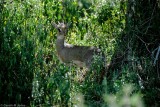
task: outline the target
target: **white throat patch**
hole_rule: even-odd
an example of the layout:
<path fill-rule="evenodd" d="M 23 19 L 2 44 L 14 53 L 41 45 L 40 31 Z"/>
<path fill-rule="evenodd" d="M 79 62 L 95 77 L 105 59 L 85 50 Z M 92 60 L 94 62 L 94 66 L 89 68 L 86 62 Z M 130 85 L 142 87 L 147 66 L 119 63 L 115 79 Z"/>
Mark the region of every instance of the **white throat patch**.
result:
<path fill-rule="evenodd" d="M 64 36 L 59 35 L 58 37 L 57 35 L 57 39 L 64 39 Z"/>

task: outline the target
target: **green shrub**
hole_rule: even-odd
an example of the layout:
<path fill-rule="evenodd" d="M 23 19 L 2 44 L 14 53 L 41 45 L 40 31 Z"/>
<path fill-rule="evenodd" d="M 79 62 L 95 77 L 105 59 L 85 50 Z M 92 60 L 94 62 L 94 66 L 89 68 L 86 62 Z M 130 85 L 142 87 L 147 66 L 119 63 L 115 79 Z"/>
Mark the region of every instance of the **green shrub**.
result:
<path fill-rule="evenodd" d="M 114 53 L 120 52 L 120 57 L 126 57 L 127 55 L 124 50 L 128 44 L 126 44 L 126 33 L 125 29 L 126 23 L 126 5 L 127 1 L 123 0 L 117 1 L 119 0 L 94 0 L 90 1 L 82 0 L 45 0 L 41 1 L 35 0 L 20 0 L 17 1 L 3 0 L 0 1 L 0 104 L 22 104 L 33 107 L 38 106 L 42 106 L 46 107 L 51 106 L 71 106 L 112 107 L 130 106 L 137 107 L 143 107 L 143 99 L 145 99 L 145 103 L 150 100 L 156 99 L 155 103 L 158 105 L 158 98 L 159 88 L 154 86 L 154 83 L 158 81 L 156 74 L 151 71 L 155 69 L 151 64 L 151 59 L 142 57 L 139 58 L 137 54 L 133 52 L 131 58 L 132 59 L 131 66 L 123 59 L 120 63 L 115 61 L 117 64 L 114 68 L 109 70 L 110 75 L 104 80 L 98 80 L 101 73 L 100 66 L 93 66 L 96 69 L 88 71 L 75 67 L 71 64 L 69 65 L 63 64 L 58 60 L 55 47 L 56 33 L 52 26 L 52 22 L 62 21 L 71 23 L 68 34 L 66 38 L 67 42 L 72 44 L 79 45 L 95 46 L 100 47 L 106 56 L 107 64 L 114 59 Z M 94 64 L 98 65 L 99 63 Z"/>

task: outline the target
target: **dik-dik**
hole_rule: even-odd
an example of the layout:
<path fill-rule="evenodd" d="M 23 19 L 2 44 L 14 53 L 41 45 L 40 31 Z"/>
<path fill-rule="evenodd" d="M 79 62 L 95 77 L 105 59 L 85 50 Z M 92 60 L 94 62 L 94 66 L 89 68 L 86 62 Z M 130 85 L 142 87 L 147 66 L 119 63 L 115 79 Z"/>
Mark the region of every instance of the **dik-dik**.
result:
<path fill-rule="evenodd" d="M 70 44 L 65 43 L 65 38 L 67 35 L 67 31 L 69 27 L 69 25 L 64 23 L 57 23 L 59 24 L 53 23 L 53 26 L 57 29 L 58 33 L 57 32 L 56 49 L 57 53 L 60 60 L 65 63 L 73 63 L 82 68 L 83 67 L 88 68 L 86 69 L 91 69 L 92 65 L 95 61 L 101 61 L 99 62 L 97 63 L 99 64 L 103 62 L 104 67 L 105 65 L 105 58 L 100 49 L 92 46 L 78 46 Z M 96 59 L 99 58 L 98 60 Z"/>

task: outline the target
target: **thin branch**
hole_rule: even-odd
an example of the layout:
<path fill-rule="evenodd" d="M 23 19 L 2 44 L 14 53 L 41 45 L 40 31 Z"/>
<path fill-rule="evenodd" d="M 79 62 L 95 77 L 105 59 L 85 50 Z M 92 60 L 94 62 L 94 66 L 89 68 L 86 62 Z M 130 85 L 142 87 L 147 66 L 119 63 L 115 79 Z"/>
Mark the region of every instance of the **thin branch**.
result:
<path fill-rule="evenodd" d="M 148 49 L 147 44 L 149 43 L 147 43 L 141 38 L 137 35 L 135 34 L 136 37 L 145 44 L 145 46 L 148 52 L 150 53 L 152 52 Z"/>
<path fill-rule="evenodd" d="M 146 34 L 142 32 L 141 32 L 137 27 L 135 31 L 134 29 L 131 31 L 138 33 L 142 34 L 143 35 L 154 36 L 158 36 L 160 35 L 152 34 Z M 148 44 L 150 44 L 149 42 Z"/>
<path fill-rule="evenodd" d="M 143 34 L 142 32 L 143 35 L 142 36 L 147 34 L 149 28 L 151 24 L 151 20 L 153 19 L 153 15 L 156 8 L 155 9 L 156 5 L 155 5 L 151 15 L 151 17 L 147 22 L 149 21 L 149 25 L 148 25 L 146 30 Z M 147 43 L 141 38 L 137 35 L 135 34 L 138 39 L 144 43 L 146 48 L 149 53 L 151 53 L 151 51 L 149 50 L 147 45 L 150 43 Z M 140 32 L 139 29 L 138 31 Z"/>
<path fill-rule="evenodd" d="M 160 47 L 159 45 L 158 50 L 156 54 L 156 56 L 154 60 L 154 66 L 155 66 L 157 61 L 160 54 Z"/>
<path fill-rule="evenodd" d="M 147 33 L 151 23 L 152 18 L 153 20 L 153 15 L 156 8 L 156 5 L 155 5 L 153 10 L 151 16 L 149 23 L 149 25 L 146 30 L 145 33 L 146 35 Z"/>

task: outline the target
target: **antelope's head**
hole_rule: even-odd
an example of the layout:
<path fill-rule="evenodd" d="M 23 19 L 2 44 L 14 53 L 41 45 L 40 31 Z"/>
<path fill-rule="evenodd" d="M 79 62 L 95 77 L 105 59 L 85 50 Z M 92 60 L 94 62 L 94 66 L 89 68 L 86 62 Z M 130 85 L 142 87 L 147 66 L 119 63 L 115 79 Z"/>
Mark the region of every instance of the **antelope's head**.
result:
<path fill-rule="evenodd" d="M 59 23 L 58 21 L 58 24 L 54 23 L 53 22 L 53 27 L 57 29 L 58 33 L 58 36 L 66 36 L 69 26 L 69 24 L 66 24 L 62 22 L 63 23 Z"/>

